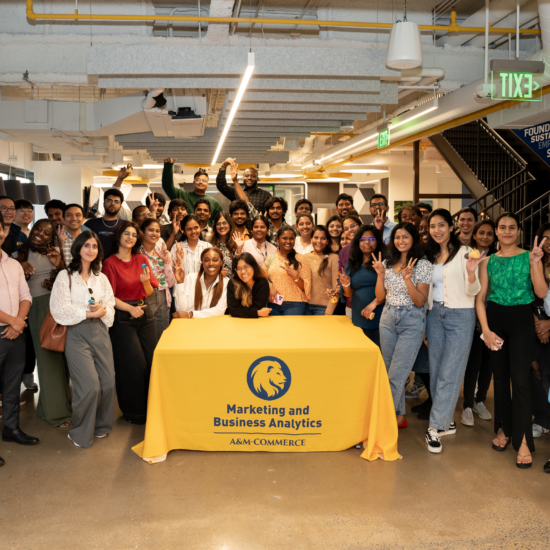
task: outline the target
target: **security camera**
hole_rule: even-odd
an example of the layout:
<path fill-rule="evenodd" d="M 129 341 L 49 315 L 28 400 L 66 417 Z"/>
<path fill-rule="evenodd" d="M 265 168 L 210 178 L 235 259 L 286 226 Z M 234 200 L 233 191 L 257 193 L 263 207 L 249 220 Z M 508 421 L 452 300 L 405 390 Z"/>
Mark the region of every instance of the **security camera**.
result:
<path fill-rule="evenodd" d="M 149 110 L 155 107 L 161 109 L 167 105 L 167 101 L 163 94 L 164 88 L 159 88 L 155 89 L 151 89 L 147 95 L 147 97 L 143 99 L 141 105 L 143 109 Z"/>
<path fill-rule="evenodd" d="M 314 166 L 318 166 L 321 165 L 321 161 L 317 159 L 314 159 L 312 162 L 312 163 Z"/>
<path fill-rule="evenodd" d="M 477 99 L 491 99 L 492 97 L 492 88 L 491 84 L 483 84 L 479 86 L 476 89 L 474 93 L 474 97 Z"/>

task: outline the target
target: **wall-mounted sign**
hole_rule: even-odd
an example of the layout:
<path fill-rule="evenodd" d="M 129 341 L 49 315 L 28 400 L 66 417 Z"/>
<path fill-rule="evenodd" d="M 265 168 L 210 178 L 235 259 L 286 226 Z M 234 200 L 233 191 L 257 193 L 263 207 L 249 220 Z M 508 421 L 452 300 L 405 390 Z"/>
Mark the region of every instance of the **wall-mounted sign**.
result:
<path fill-rule="evenodd" d="M 497 71 L 491 71 L 491 84 L 492 88 L 491 95 L 491 99 L 496 100 L 531 101 L 542 101 L 542 75 L 537 73 L 525 72 Z"/>
<path fill-rule="evenodd" d="M 546 162 L 550 165 L 550 121 L 533 126 L 521 129 L 517 129 L 513 130 L 516 134 L 522 140 Z"/>
<path fill-rule="evenodd" d="M 380 149 L 386 147 L 390 144 L 390 131 L 388 127 L 385 128 L 379 131 L 378 138 L 378 143 L 377 148 Z"/>

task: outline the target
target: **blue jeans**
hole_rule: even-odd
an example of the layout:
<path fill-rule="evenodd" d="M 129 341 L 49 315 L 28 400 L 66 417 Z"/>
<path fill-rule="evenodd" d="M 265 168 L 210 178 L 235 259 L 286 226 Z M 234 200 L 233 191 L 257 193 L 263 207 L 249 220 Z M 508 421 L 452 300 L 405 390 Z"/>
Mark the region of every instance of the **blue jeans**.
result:
<path fill-rule="evenodd" d="M 429 427 L 437 429 L 447 430 L 451 424 L 464 377 L 473 337 L 476 319 L 475 308 L 456 309 L 446 308 L 442 302 L 434 302 L 432 310 L 428 312 L 427 323 L 427 329 L 430 375 L 430 384 L 433 403 L 430 415 Z"/>
<path fill-rule="evenodd" d="M 269 305 L 272 309 L 270 316 L 300 316 L 306 314 L 306 302 L 290 302 L 284 301 L 282 305 L 275 304 L 271 303 Z"/>
<path fill-rule="evenodd" d="M 386 304 L 380 319 L 380 338 L 381 350 L 387 371 L 395 407 L 396 415 L 405 415 L 405 382 L 409 375 L 421 345 L 425 330 L 426 320 L 424 309 L 414 306 L 393 306 Z"/>
<path fill-rule="evenodd" d="M 307 303 L 306 306 L 305 315 L 314 315 L 319 316 L 324 315 L 326 310 L 327 306 L 318 305 L 312 304 Z"/>

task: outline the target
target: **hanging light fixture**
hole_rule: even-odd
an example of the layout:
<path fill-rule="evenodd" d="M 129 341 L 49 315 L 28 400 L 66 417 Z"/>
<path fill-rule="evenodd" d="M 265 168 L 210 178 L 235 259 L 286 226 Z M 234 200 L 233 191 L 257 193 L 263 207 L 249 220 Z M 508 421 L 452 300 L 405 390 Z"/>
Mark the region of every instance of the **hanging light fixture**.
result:
<path fill-rule="evenodd" d="M 407 21 L 406 10 L 406 0 L 405 0 L 404 11 L 404 20 L 396 22 L 392 27 L 389 40 L 386 59 L 386 67 L 399 70 L 410 69 L 422 66 L 423 60 L 422 46 L 420 32 L 419 28 L 417 23 Z"/>

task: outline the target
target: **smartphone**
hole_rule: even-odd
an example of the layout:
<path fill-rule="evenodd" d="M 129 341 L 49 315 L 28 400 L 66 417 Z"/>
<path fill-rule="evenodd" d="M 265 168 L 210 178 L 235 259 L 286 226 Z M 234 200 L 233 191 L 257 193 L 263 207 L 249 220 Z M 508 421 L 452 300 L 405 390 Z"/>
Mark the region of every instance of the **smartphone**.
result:
<path fill-rule="evenodd" d="M 276 296 L 273 302 L 274 303 L 278 305 L 282 305 L 284 301 L 284 296 L 280 295 L 281 294 L 276 294 Z"/>
<path fill-rule="evenodd" d="M 497 351 L 501 349 L 504 342 L 499 340 L 497 340 L 497 345 L 498 347 L 493 346 L 493 351 Z M 484 342 L 485 340 L 484 336 L 482 333 L 480 337 Z"/>

